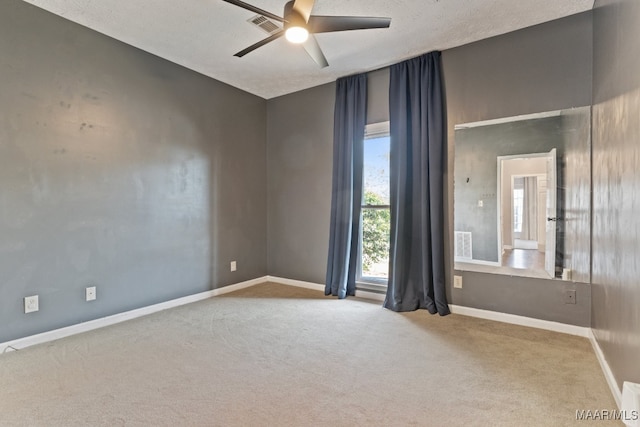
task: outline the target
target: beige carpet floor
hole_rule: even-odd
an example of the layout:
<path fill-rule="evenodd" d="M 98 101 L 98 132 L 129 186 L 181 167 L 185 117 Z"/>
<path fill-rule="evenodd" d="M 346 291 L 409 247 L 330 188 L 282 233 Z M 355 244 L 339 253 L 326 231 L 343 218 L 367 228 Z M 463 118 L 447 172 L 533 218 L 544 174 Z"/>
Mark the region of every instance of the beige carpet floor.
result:
<path fill-rule="evenodd" d="M 423 311 L 401 314 L 382 309 L 379 303 L 356 299 L 337 300 L 313 291 L 274 284 L 266 284 L 75 336 L 0 356 L 0 426 L 466 426 L 528 426 L 619 425 L 612 422 L 576 422 L 576 410 L 615 409 L 615 405 L 588 339 L 456 315 L 434 317 Z"/>

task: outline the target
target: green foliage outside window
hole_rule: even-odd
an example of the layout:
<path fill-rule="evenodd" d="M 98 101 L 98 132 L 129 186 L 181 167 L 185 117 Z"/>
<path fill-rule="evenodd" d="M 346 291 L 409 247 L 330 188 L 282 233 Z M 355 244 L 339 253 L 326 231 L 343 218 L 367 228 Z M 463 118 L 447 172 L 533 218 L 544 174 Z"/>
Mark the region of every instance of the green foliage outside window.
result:
<path fill-rule="evenodd" d="M 388 258 L 389 254 L 390 236 L 390 213 L 389 209 L 362 209 L 362 260 L 363 270 L 368 270 L 374 264 Z M 370 191 L 365 191 L 365 205 L 385 205 L 386 203 L 380 196 Z"/>

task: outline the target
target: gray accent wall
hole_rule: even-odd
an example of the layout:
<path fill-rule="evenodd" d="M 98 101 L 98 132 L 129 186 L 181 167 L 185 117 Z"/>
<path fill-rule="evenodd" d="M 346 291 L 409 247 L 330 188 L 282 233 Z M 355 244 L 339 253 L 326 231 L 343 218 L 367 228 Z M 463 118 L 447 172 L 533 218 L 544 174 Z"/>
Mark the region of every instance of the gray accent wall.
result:
<path fill-rule="evenodd" d="M 268 271 L 272 276 L 318 283 L 325 283 L 330 218 L 331 200 L 335 82 L 277 98 L 268 100 L 267 150 L 268 178 Z"/>
<path fill-rule="evenodd" d="M 592 13 L 586 12 L 456 48 L 443 51 L 443 62 L 447 99 L 448 131 L 448 170 L 452 172 L 455 153 L 455 139 L 454 128 L 456 124 L 583 106 L 591 104 L 592 56 Z M 539 279 L 528 279 L 465 271 L 455 273 L 463 276 L 463 289 L 450 289 L 450 303 L 589 327 L 591 302 L 590 287 L 587 283 Z M 448 172 L 448 217 L 451 225 L 453 216 L 453 176 Z M 576 290 L 576 304 L 564 304 L 562 297 L 563 290 Z M 448 254 L 449 271 L 453 271 L 453 260 L 449 249 Z M 453 237 L 453 229 L 449 226 L 450 241 Z"/>
<path fill-rule="evenodd" d="M 633 0 L 604 1 L 598 0 L 594 11 L 593 148 L 593 220 L 592 328 L 619 386 L 625 381 L 640 383 L 640 233 L 640 132 L 640 59 L 638 43 L 640 39 L 640 2 Z"/>
<path fill-rule="evenodd" d="M 146 53 L 17 0 L 5 0 L 0 3 L 0 338 L 2 342 L 266 275 L 266 101 Z M 24 315 L 23 297 L 38 294 L 41 311 Z M 97 286 L 97 301 L 85 302 L 86 286 Z M 228 264 L 236 259 L 239 271 L 231 273 Z"/>
<path fill-rule="evenodd" d="M 390 72 L 389 68 L 385 68 L 368 73 L 367 124 L 375 123 L 384 122 L 389 120 L 389 86 Z"/>

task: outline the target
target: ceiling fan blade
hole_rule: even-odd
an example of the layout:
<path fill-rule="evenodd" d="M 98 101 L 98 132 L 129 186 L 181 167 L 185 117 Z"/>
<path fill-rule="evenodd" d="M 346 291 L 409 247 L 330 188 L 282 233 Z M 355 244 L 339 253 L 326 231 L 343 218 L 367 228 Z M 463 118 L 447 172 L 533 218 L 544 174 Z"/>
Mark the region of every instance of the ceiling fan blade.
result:
<path fill-rule="evenodd" d="M 309 34 L 307 41 L 303 43 L 303 46 L 306 51 L 317 64 L 322 68 L 326 67 L 329 65 L 316 39 L 313 34 Z"/>
<path fill-rule="evenodd" d="M 292 8 L 305 19 L 305 22 L 308 22 L 315 2 L 315 0 L 295 0 L 294 4 L 293 4 Z"/>
<path fill-rule="evenodd" d="M 268 37 L 256 43 L 237 53 L 233 56 L 242 57 L 256 49 L 284 35 L 285 31 L 281 30 Z"/>
<path fill-rule="evenodd" d="M 253 12 L 264 16 L 280 22 L 287 22 L 283 18 L 279 16 L 244 2 L 239 0 L 221 0 L 239 7 Z"/>
<path fill-rule="evenodd" d="M 341 31 L 380 28 L 388 28 L 391 22 L 391 18 L 373 17 L 338 16 L 320 16 L 314 15 L 309 18 L 308 24 L 308 28 L 311 33 L 321 33 Z"/>

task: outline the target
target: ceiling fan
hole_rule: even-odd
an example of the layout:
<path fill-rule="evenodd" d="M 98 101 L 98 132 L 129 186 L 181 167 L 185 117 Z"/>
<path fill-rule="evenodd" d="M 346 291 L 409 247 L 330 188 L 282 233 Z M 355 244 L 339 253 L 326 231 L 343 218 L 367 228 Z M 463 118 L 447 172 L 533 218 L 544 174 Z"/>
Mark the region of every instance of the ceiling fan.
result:
<path fill-rule="evenodd" d="M 379 17 L 337 16 L 320 16 L 311 14 L 315 0 L 293 0 L 285 3 L 283 17 L 271 13 L 239 0 L 223 0 L 223 1 L 283 23 L 283 28 L 277 31 L 270 36 L 258 42 L 235 54 L 234 56 L 241 57 L 266 44 L 284 35 L 291 43 L 302 44 L 305 50 L 320 67 L 327 67 L 328 63 L 314 35 L 315 33 L 321 33 L 365 29 L 386 28 L 390 26 L 391 19 Z"/>

